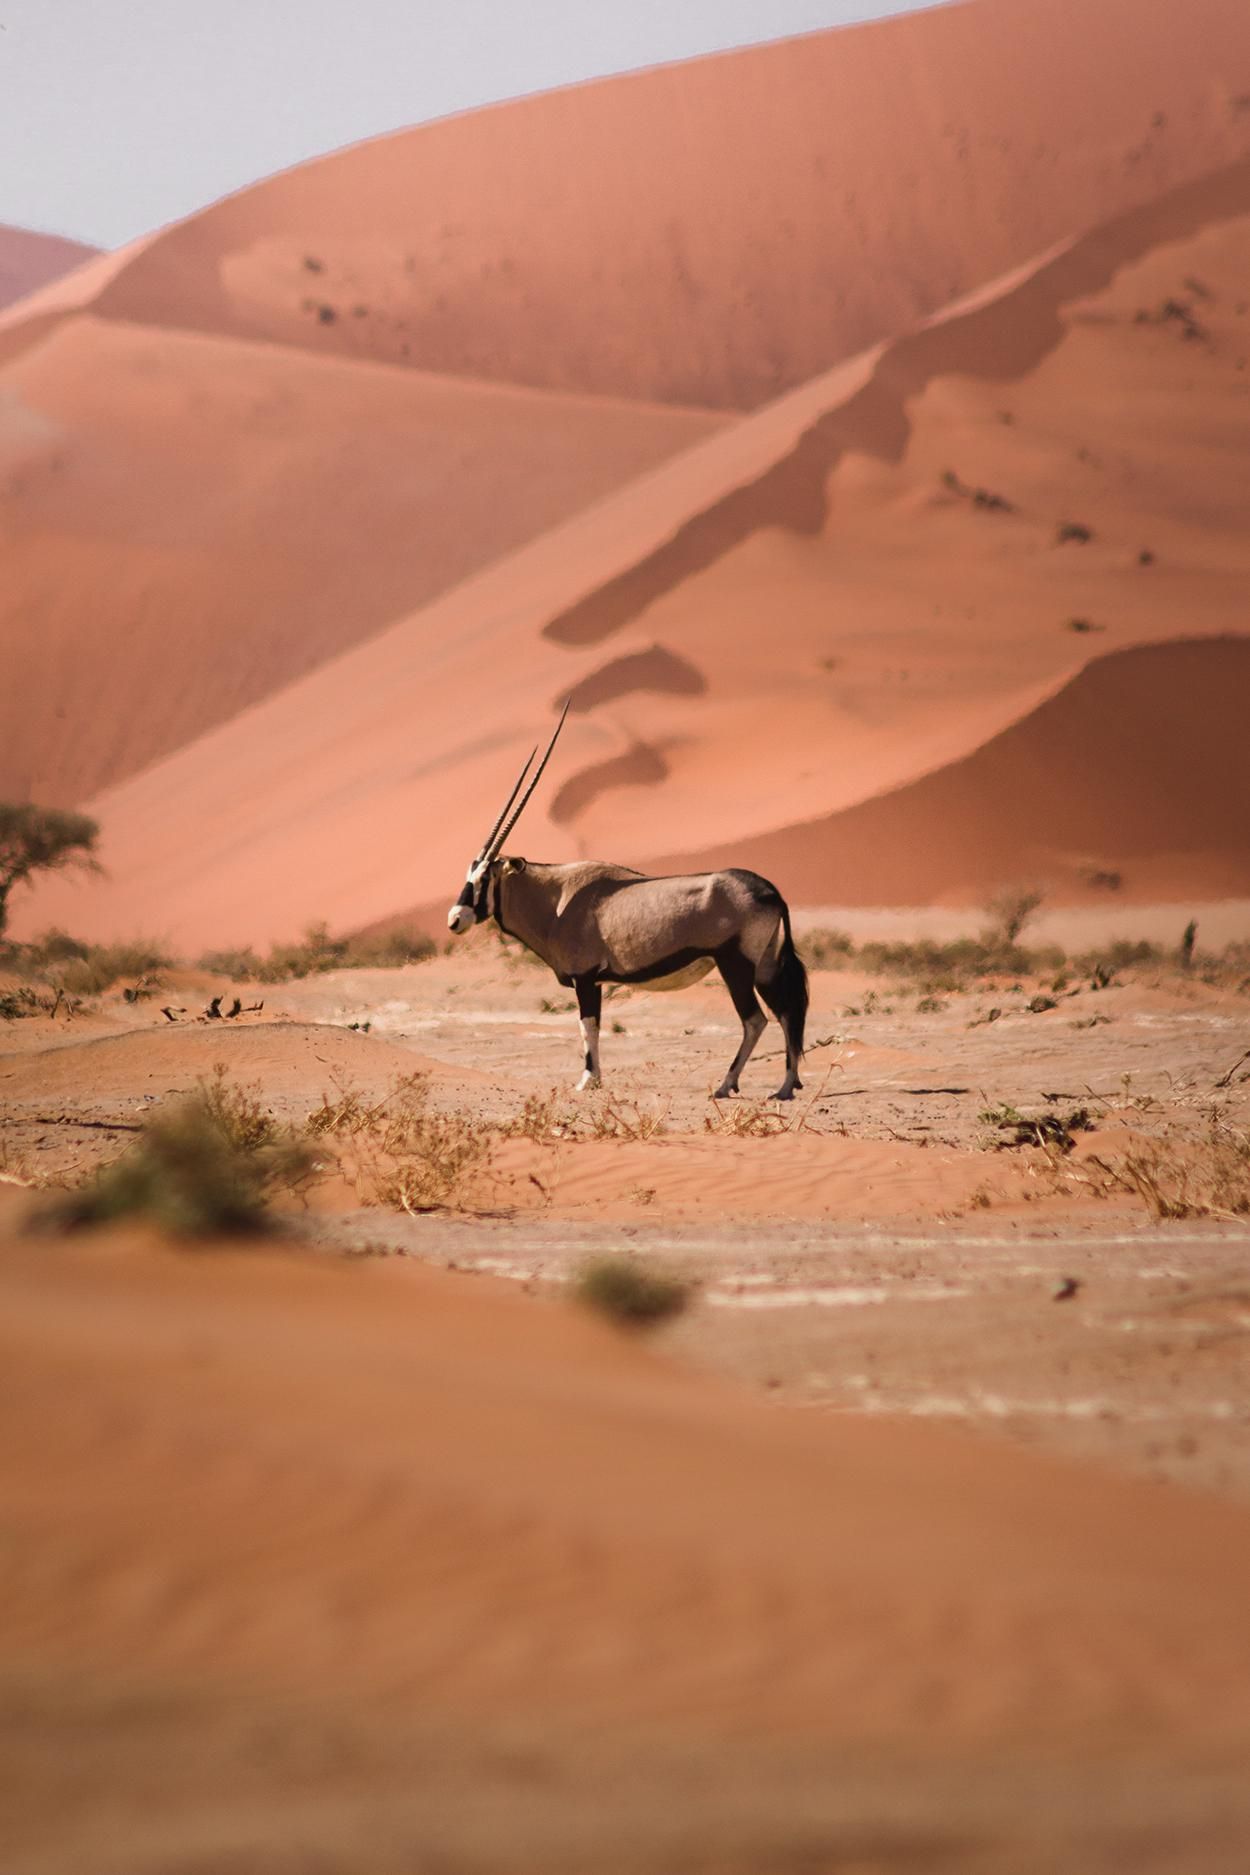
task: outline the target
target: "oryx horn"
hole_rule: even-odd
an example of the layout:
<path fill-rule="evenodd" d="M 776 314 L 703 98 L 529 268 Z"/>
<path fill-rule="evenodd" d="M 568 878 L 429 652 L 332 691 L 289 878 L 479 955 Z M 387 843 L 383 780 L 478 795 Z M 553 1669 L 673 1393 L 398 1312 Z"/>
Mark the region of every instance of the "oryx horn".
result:
<path fill-rule="evenodd" d="M 523 784 L 537 753 L 537 744 L 525 762 L 515 785 L 504 807 L 479 850 L 479 860 L 490 857 L 493 843 Z"/>
<path fill-rule="evenodd" d="M 500 831 L 498 822 L 484 850 L 484 857 L 492 859 L 496 856 L 521 815 L 546 767 L 565 722 L 571 703 L 571 696 L 566 700 L 563 710 L 544 754 L 515 810 Z M 528 761 L 503 814 L 507 815 L 529 767 Z"/>

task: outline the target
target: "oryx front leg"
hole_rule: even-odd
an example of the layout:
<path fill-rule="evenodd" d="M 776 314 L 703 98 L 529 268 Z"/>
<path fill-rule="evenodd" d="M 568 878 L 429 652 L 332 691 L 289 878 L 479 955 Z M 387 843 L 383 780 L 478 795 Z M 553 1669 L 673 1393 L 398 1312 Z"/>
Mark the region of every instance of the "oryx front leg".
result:
<path fill-rule="evenodd" d="M 601 1085 L 599 1045 L 602 994 L 601 985 L 594 980 L 578 979 L 575 984 L 584 1052 L 584 1070 L 578 1085 L 579 1092 Z"/>
<path fill-rule="evenodd" d="M 735 1008 L 743 1024 L 742 1042 L 723 1080 L 713 1097 L 720 1100 L 738 1092 L 740 1075 L 767 1026 L 767 1019 L 755 996 L 753 966 L 736 947 L 718 954 L 716 961 L 721 974 L 732 996 Z"/>

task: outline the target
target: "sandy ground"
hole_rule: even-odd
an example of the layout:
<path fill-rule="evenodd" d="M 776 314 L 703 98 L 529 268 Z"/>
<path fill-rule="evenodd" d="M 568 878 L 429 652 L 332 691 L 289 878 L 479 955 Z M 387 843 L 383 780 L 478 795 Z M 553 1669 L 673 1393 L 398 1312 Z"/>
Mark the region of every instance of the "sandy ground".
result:
<path fill-rule="evenodd" d="M 574 1005 L 547 973 L 483 934 L 426 964 L 260 988 L 178 968 L 150 994 L 0 1024 L 0 1834 L 5 1875 L 179 1875 L 654 1871 L 654 1875 L 1243 1875 L 1250 1862 L 1250 1229 L 1237 1192 L 1161 1224 L 1123 1176 L 1202 1179 L 1213 1125 L 1242 1141 L 1250 1124 L 1250 997 L 1238 975 L 1137 968 L 1096 990 L 1082 973 L 934 994 L 848 969 L 814 974 L 805 1090 L 780 1113 L 775 1029 L 730 1104 L 710 1100 L 740 1033 L 722 987 L 605 1000 L 603 1092 L 581 1096 Z M 961 929 L 997 885 L 1044 888 L 1043 940 L 1244 938 L 1250 889 L 1245 408 L 1250 378 L 1250 47 L 1241 0 L 977 1 L 504 106 L 308 164 L 81 270 L 0 317 L 0 641 L 30 680 L 0 694 L 0 787 L 85 803 L 102 819 L 102 876 L 44 881 L 14 904 L 13 932 L 158 939 L 180 954 L 415 916 L 435 929 L 525 752 L 571 693 L 567 734 L 516 851 L 757 865 L 855 937 Z M 292 1126 L 348 1092 L 379 1103 L 416 1074 L 434 1113 L 490 1147 L 449 1208 L 412 1214 L 372 1204 L 361 1152 L 320 1140 L 321 1182 L 283 1202 L 274 1238 L 174 1248 L 132 1227 L 72 1242 L 28 1233 L 31 1205 L 125 1150 L 153 1110 L 220 1069 Z M 690 1281 L 689 1307 L 644 1339 L 571 1307 L 569 1281 L 590 1254 L 654 1260 Z M 991 1115 L 1088 1116 L 1066 1149 L 1015 1145 Z"/>
<path fill-rule="evenodd" d="M 1250 1853 L 1250 1414 L 1248 1224 L 1221 1217 L 1157 1225 L 1137 1201 L 1092 1197 L 1093 1151 L 1110 1159 L 1134 1137 L 1192 1139 L 1212 1099 L 1242 1128 L 1250 1112 L 1246 994 L 1145 970 L 1029 1014 L 1035 982 L 937 999 L 847 971 L 814 973 L 807 1083 L 784 1134 L 732 1137 L 733 1114 L 758 1121 L 779 1064 L 760 1058 L 719 1121 L 707 1093 L 735 1042 L 728 998 L 715 986 L 606 1002 L 604 1092 L 575 1098 L 576 1021 L 550 977 L 482 934 L 426 964 L 263 987 L 264 1011 L 227 1023 L 195 1019 L 223 981 L 183 970 L 138 1004 L 111 993 L 72 1018 L 14 1020 L 0 1035 L 0 1803 L 13 1875 L 213 1870 L 671 1870 L 1107 1875 L 1120 1868 L 1235 1875 Z M 336 1175 L 286 1215 L 287 1248 L 173 1249 L 131 1232 L 71 1243 L 14 1237 L 37 1181 L 80 1176 L 127 1144 L 149 1110 L 220 1064 L 292 1122 L 349 1087 L 380 1098 L 401 1074 L 426 1074 L 438 1110 L 500 1128 L 530 1099 L 552 1102 L 535 1137 L 505 1140 L 453 1212 L 409 1217 L 371 1206 Z M 564 1283 L 590 1253 L 648 1257 L 695 1283 L 687 1312 L 643 1342 L 567 1306 Z M 1097 1123 L 1068 1157 L 996 1149 L 980 1110 L 1005 1100 L 1033 1113 L 1088 1102 Z"/>
<path fill-rule="evenodd" d="M 946 1418 L 1238 1494 L 1250 1494 L 1250 1397 L 1246 1392 L 1247 1224 L 1228 1217 L 1159 1225 L 1138 1198 L 1105 1190 L 1099 1163 L 1116 1163 L 1139 1141 L 1190 1152 L 1213 1106 L 1241 1127 L 1250 1108 L 1250 1025 L 1244 993 L 1141 968 L 1096 992 L 1075 976 L 1052 1010 L 1028 1012 L 1042 980 L 919 1001 L 916 988 L 845 972 L 814 972 L 805 1092 L 783 1118 L 763 1100 L 781 1074 L 773 1029 L 745 1076 L 745 1101 L 717 1107 L 708 1097 L 736 1043 L 736 1018 L 717 979 L 672 996 L 620 991 L 605 1003 L 603 1092 L 573 1096 L 580 1058 L 572 999 L 540 968 L 482 936 L 452 955 L 398 971 L 348 971 L 262 990 L 266 1009 L 231 1025 L 194 1020 L 221 981 L 186 972 L 163 990 L 187 1014 L 171 1025 L 149 1002 L 127 1006 L 114 995 L 70 1022 L 14 1021 L 0 1035 L 0 1096 L 7 1170 L 33 1180 L 78 1177 L 123 1146 L 152 1107 L 210 1075 L 217 1063 L 292 1123 L 349 1088 L 379 1100 L 403 1073 L 426 1074 L 435 1106 L 491 1130 L 515 1127 L 528 1098 L 546 1105 L 532 1136 L 500 1139 L 456 1214 L 408 1218 L 366 1207 L 352 1178 L 331 1178 L 313 1198 L 308 1228 L 329 1246 L 402 1252 L 555 1290 L 593 1249 L 647 1252 L 698 1282 L 699 1306 L 664 1333 L 684 1355 L 814 1408 Z M 1031 1115 L 1087 1108 L 1094 1123 L 1066 1156 L 1006 1147 L 984 1111 L 1007 1104 Z"/>
<path fill-rule="evenodd" d="M 1250 1840 L 1244 1771 L 1250 1730 L 1249 1511 L 926 1425 L 792 1413 L 690 1372 L 589 1319 L 488 1279 L 432 1271 L 413 1259 L 344 1264 L 264 1253 L 180 1253 L 117 1236 L 94 1246 L 6 1244 L 0 1257 L 5 1542 L 1 1556 L 6 1867 L 16 1871 L 445 1869 L 1110 1871 L 1116 1868 L 1236 1870 Z"/>

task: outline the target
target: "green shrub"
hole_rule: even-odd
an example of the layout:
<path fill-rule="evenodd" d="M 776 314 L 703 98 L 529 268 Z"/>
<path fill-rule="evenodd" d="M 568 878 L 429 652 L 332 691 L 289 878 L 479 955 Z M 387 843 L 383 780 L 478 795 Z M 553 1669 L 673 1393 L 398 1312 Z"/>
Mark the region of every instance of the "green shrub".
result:
<path fill-rule="evenodd" d="M 680 1278 L 647 1267 L 632 1256 L 607 1256 L 594 1257 L 582 1265 L 574 1278 L 573 1293 L 577 1300 L 621 1325 L 633 1328 L 649 1326 L 680 1313 L 690 1301 L 691 1287 Z"/>
<path fill-rule="evenodd" d="M 211 1078 L 185 1097 L 163 1105 L 152 1114 L 135 1143 L 115 1161 L 99 1170 L 88 1184 L 55 1200 L 40 1216 L 44 1226 L 65 1229 L 99 1226 L 124 1217 L 139 1217 L 180 1238 L 254 1233 L 267 1227 L 269 1202 L 279 1190 L 302 1190 L 314 1173 L 311 1150 L 281 1126 L 262 1105 L 257 1093 L 230 1085 L 219 1065 Z"/>

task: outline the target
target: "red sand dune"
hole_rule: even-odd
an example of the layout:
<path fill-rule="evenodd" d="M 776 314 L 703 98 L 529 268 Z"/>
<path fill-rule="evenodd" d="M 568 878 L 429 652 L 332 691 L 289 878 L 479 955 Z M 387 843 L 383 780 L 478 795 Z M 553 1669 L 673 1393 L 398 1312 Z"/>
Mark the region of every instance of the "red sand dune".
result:
<path fill-rule="evenodd" d="M 710 439 L 145 773 L 97 797 L 111 879 L 88 886 L 53 880 L 21 907 L 21 929 L 58 921 L 95 935 L 158 928 L 183 945 L 281 936 L 316 916 L 346 927 L 445 902 L 530 743 L 567 691 L 577 700 L 545 798 L 530 807 L 522 848 L 547 859 L 593 852 L 637 863 L 676 853 L 749 855 L 773 834 L 861 809 L 848 831 L 780 848 L 774 870 L 796 899 L 899 903 L 971 893 L 1028 861 L 1061 901 L 1097 895 L 1088 871 L 1120 871 L 1126 900 L 1241 891 L 1248 876 L 1244 736 L 1209 749 L 1200 700 L 1242 695 L 1250 504 L 1243 468 L 1250 353 L 1250 163 L 1242 163 L 1118 219 L 913 334 L 843 366 Z M 1141 813 L 1162 727 L 1176 739 L 1188 823 Z M 989 749 L 955 792 L 967 823 L 933 839 L 930 793 L 903 790 Z M 1017 802 L 1047 819 L 1022 846 Z M 1195 701 L 1171 698 L 1175 670 L 1194 673 Z M 1001 794 L 983 800 L 979 777 L 992 771 Z M 1018 723 L 1007 764 L 992 749 Z M 1105 696 L 1115 728 L 1087 706 Z M 1210 808 L 1197 777 L 1224 791 Z M 866 806 L 890 795 L 885 821 Z"/>
<path fill-rule="evenodd" d="M 73 801 L 147 765 L 302 675 L 666 456 L 720 427 L 721 419 L 698 413 L 447 379 L 197 333 L 115 323 L 90 315 L 49 323 L 41 339 L 0 369 L 0 544 L 5 566 L 0 632 L 7 659 L 39 680 L 0 690 L 0 793 Z"/>
<path fill-rule="evenodd" d="M 0 712 L 0 788 L 71 801 L 115 783 L 259 701 L 710 431 L 714 418 L 686 406 L 752 407 L 1079 229 L 1250 149 L 1250 47 L 1241 0 L 1197 0 L 1183 12 L 1122 1 L 977 0 L 911 17 L 711 58 L 484 110 L 339 153 L 257 186 L 82 270 L 0 321 L 1 644 L 11 662 L 39 671 Z"/>
<path fill-rule="evenodd" d="M 67 274 L 92 257 L 97 250 L 76 241 L 8 226 L 0 226 L 0 310 Z"/>
<path fill-rule="evenodd" d="M 1249 636 L 1136 648 L 1094 660 L 1058 693 L 964 758 L 906 786 L 831 816 L 706 851 L 673 855 L 665 864 L 675 870 L 743 864 L 784 880 L 799 901 L 863 904 L 976 903 L 1005 881 L 1040 882 L 1050 898 L 1068 901 L 1113 890 L 1141 903 L 1250 897 L 1250 740 L 1245 731 L 1250 692 Z"/>
<path fill-rule="evenodd" d="M 1250 150 L 1250 40 L 1242 0 L 1191 0 L 1182 8 L 1103 0 L 971 0 L 911 17 L 818 34 L 512 102 L 365 144 L 246 190 L 149 243 L 95 300 L 106 317 L 258 337 L 459 374 L 655 401 L 749 409 L 1072 233 Z"/>

